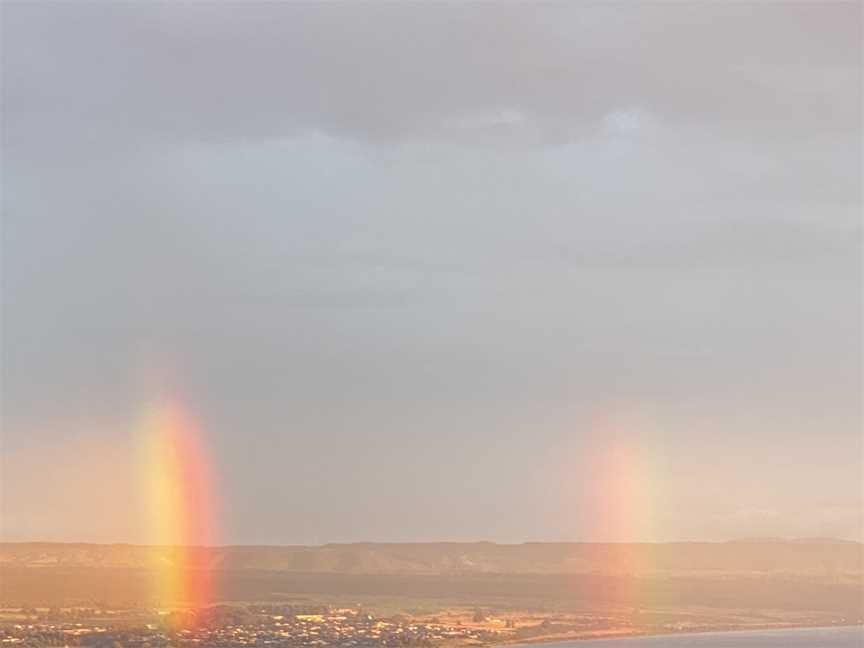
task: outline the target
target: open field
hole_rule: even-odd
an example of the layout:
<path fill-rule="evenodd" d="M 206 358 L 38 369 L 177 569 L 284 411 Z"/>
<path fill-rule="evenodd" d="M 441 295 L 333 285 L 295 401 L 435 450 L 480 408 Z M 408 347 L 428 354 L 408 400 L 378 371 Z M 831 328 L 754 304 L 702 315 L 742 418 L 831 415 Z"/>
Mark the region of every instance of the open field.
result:
<path fill-rule="evenodd" d="M 289 573 L 266 570 L 216 571 L 221 602 L 261 601 L 277 602 L 294 600 L 297 596 L 312 597 L 335 595 L 352 598 L 368 596 L 391 598 L 465 602 L 476 604 L 532 601 L 534 605 L 572 605 L 594 607 L 639 607 L 647 604 L 678 607 L 695 605 L 712 608 L 763 609 L 828 612 L 851 618 L 862 616 L 861 587 L 854 583 L 813 582 L 786 577 L 757 575 L 719 578 L 633 578 L 598 575 L 532 575 L 476 574 L 456 576 L 416 576 L 345 574 Z M 0 568 L 0 601 L 7 606 L 42 605 L 54 606 L 103 604 L 114 606 L 152 605 L 182 603 L 154 600 L 151 588 L 153 575 L 145 570 L 106 568 L 100 569 L 69 567 L 38 569 L 6 566 Z"/>

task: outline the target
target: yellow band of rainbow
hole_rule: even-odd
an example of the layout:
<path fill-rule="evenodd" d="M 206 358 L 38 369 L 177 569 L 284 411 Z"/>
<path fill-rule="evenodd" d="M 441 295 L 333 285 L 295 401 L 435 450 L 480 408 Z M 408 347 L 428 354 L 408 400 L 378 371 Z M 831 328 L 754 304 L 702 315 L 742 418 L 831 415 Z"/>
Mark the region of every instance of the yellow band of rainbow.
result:
<path fill-rule="evenodd" d="M 146 411 L 142 428 L 146 450 L 145 473 L 145 498 L 149 505 L 149 525 L 159 547 L 157 584 L 154 592 L 160 605 L 200 608 L 212 603 L 215 593 L 212 566 L 208 564 L 209 550 L 215 539 L 215 498 L 213 473 L 206 441 L 201 427 L 193 415 L 176 399 L 158 401 Z"/>

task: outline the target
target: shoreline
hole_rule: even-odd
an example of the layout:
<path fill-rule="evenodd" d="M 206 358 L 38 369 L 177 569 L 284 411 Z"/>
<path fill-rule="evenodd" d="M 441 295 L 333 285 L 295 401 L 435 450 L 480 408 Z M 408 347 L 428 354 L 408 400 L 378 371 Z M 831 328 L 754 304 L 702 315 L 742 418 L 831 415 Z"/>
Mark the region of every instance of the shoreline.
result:
<path fill-rule="evenodd" d="M 699 629 L 668 632 L 635 631 L 627 633 L 623 632 L 612 636 L 584 635 L 563 635 L 538 637 L 531 641 L 524 641 L 508 640 L 487 644 L 491 646 L 506 646 L 510 648 L 527 648 L 544 645 L 558 643 L 593 641 L 610 641 L 656 637 L 662 637 L 702 635 L 715 635 L 754 632 L 778 632 L 798 630 L 821 630 L 851 628 L 864 628 L 864 623 L 844 623 L 831 625 L 790 625 L 781 627 L 771 626 L 705 630 Z"/>

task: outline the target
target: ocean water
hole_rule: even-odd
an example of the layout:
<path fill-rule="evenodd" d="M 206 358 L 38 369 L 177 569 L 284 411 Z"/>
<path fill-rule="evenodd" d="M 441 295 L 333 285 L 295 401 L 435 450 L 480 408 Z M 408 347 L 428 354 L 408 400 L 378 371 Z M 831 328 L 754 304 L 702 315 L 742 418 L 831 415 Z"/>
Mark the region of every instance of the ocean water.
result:
<path fill-rule="evenodd" d="M 813 628 L 790 630 L 778 630 L 712 633 L 616 639 L 560 642 L 535 645 L 535 648 L 718 648 L 864 648 L 864 627 Z"/>

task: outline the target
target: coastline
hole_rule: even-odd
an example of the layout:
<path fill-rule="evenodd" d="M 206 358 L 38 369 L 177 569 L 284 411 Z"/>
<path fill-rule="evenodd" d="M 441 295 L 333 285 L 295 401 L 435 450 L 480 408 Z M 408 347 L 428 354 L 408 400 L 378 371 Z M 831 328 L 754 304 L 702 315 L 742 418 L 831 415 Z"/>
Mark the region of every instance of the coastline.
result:
<path fill-rule="evenodd" d="M 705 629 L 683 630 L 671 632 L 667 631 L 623 631 L 619 633 L 611 632 L 590 634 L 578 633 L 555 635 L 548 635 L 534 638 L 530 641 L 508 640 L 487 644 L 491 646 L 508 646 L 508 648 L 529 648 L 537 646 L 560 643 L 592 641 L 610 641 L 659 637 L 668 637 L 706 635 L 722 635 L 755 632 L 819 630 L 850 628 L 860 628 L 864 631 L 864 623 L 844 623 L 831 625 L 802 625 L 798 624 L 781 626 L 739 627 L 724 629 Z"/>

